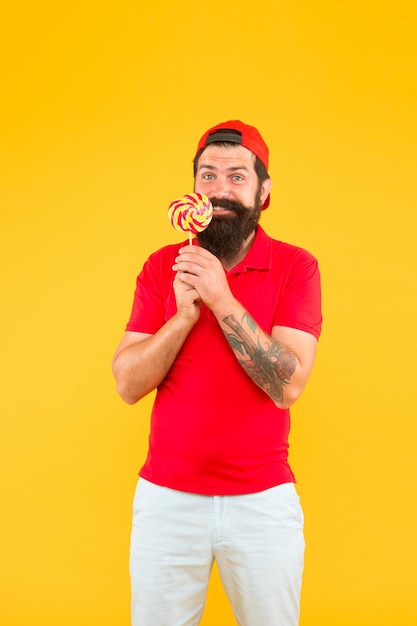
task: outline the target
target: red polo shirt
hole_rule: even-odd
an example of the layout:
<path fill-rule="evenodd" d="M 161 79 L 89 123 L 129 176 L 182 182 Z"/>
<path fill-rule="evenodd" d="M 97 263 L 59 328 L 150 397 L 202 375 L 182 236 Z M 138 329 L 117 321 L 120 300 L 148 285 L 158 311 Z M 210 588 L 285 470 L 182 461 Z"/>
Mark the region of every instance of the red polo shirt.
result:
<path fill-rule="evenodd" d="M 151 482 L 178 490 L 209 495 L 226 495 L 256 492 L 286 482 L 294 482 L 294 476 L 288 463 L 288 438 L 290 423 L 289 410 L 279 410 L 265 392 L 252 382 L 239 365 L 211 311 L 202 304 L 200 318 L 193 328 L 165 379 L 158 388 L 152 412 L 148 456 L 139 474 Z M 286 326 L 309 332 L 318 338 L 321 330 L 320 283 L 317 261 L 306 250 L 271 239 L 259 225 L 254 242 L 246 257 L 226 275 L 232 292 L 264 330 L 270 334 L 274 325 Z M 138 278 L 132 313 L 125 330 L 154 334 L 177 310 L 172 284 L 174 276 L 172 265 L 182 243 L 165 247 L 150 256 Z"/>

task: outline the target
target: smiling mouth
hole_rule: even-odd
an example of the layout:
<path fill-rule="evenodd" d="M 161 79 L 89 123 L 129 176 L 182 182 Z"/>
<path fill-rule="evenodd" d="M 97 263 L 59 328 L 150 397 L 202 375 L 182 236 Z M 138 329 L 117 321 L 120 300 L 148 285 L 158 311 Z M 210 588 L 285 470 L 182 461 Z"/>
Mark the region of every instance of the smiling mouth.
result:
<path fill-rule="evenodd" d="M 236 212 L 232 209 L 220 207 L 213 206 L 213 212 L 216 213 L 233 213 Z"/>

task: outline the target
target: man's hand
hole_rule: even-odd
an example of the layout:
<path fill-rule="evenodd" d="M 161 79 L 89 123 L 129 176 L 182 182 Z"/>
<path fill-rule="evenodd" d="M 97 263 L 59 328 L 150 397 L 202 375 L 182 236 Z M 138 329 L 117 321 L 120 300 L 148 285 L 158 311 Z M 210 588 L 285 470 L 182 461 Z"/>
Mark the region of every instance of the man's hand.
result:
<path fill-rule="evenodd" d="M 197 290 L 191 285 L 182 279 L 180 274 L 177 272 L 173 281 L 173 285 L 177 308 L 177 316 L 194 324 L 198 320 L 200 312 L 201 298 Z"/>
<path fill-rule="evenodd" d="M 190 290 L 187 297 L 192 297 L 196 295 L 203 301 L 206 306 L 214 312 L 224 309 L 226 312 L 234 298 L 228 284 L 223 266 L 217 257 L 205 249 L 195 245 L 190 245 L 180 249 L 173 268 L 176 272 L 176 282 L 186 284 Z M 184 301 L 186 298 L 187 294 L 183 292 Z"/>

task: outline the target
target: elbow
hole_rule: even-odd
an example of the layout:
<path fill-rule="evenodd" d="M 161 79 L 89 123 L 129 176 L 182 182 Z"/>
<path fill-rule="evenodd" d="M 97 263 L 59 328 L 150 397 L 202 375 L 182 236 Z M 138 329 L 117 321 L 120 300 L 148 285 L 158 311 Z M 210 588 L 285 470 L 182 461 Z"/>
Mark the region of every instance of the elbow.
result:
<path fill-rule="evenodd" d="M 141 380 L 136 376 L 129 375 L 127 372 L 114 369 L 113 374 L 116 381 L 116 390 L 118 394 L 126 404 L 133 405 L 149 393 L 152 389 L 147 386 L 145 381 Z"/>
<path fill-rule="evenodd" d="M 280 409 L 283 410 L 287 410 L 291 407 L 294 402 L 280 401 L 275 401 L 275 405 Z"/>
<path fill-rule="evenodd" d="M 120 362 L 114 359 L 112 365 L 112 373 L 116 382 L 116 390 L 118 394 L 125 403 L 129 405 L 133 405 L 140 399 L 140 395 L 133 388 L 127 372 L 121 367 Z"/>
<path fill-rule="evenodd" d="M 287 386 L 283 391 L 283 396 L 277 401 L 275 403 L 277 407 L 283 410 L 286 410 L 293 406 L 301 395 L 302 389 L 292 386 Z"/>
<path fill-rule="evenodd" d="M 127 396 L 121 396 L 125 403 L 131 406 L 135 405 L 137 403 L 140 398 L 136 398 Z"/>
<path fill-rule="evenodd" d="M 116 390 L 118 394 L 125 403 L 129 405 L 134 405 L 141 397 L 137 390 L 138 389 L 133 388 L 128 378 L 124 373 L 120 371 L 113 365 L 113 375 L 115 379 L 116 383 Z"/>
<path fill-rule="evenodd" d="M 133 394 L 131 390 L 127 386 L 120 382 L 117 382 L 116 386 L 116 390 L 118 394 L 126 404 L 130 405 L 134 405 L 138 402 L 140 398 L 137 394 Z"/>

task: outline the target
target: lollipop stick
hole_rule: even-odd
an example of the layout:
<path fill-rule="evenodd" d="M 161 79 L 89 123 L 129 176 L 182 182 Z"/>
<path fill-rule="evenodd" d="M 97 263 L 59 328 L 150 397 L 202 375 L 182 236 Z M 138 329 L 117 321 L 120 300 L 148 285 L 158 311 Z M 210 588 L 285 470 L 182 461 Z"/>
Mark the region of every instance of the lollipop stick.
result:
<path fill-rule="evenodd" d="M 189 231 L 189 245 L 192 245 L 192 233 L 193 232 Z"/>

